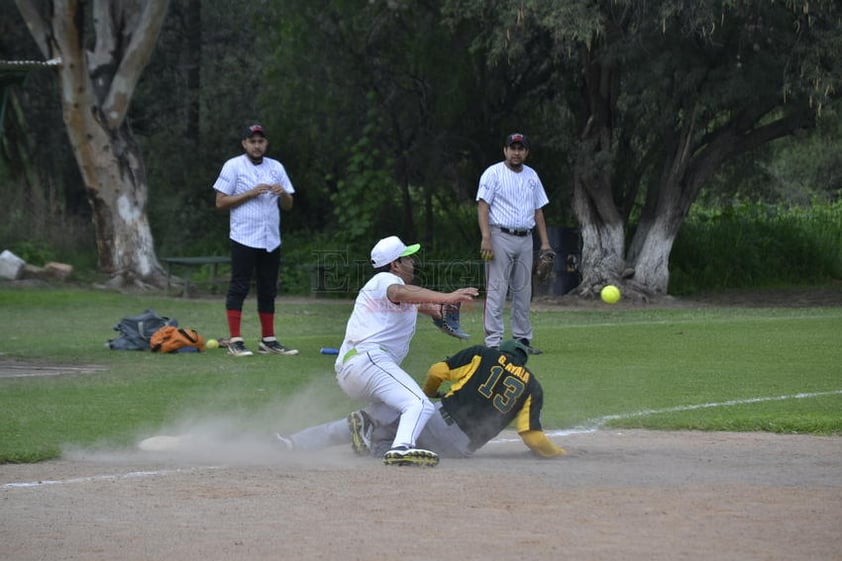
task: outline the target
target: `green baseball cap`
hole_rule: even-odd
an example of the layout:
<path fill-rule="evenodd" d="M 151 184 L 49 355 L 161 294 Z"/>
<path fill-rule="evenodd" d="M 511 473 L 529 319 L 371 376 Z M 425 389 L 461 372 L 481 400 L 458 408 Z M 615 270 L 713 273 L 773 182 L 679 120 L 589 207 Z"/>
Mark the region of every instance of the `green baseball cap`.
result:
<path fill-rule="evenodd" d="M 512 339 L 504 341 L 500 346 L 499 350 L 512 356 L 520 359 L 520 364 L 526 364 L 528 357 L 528 348 L 522 343 L 516 340 Z"/>

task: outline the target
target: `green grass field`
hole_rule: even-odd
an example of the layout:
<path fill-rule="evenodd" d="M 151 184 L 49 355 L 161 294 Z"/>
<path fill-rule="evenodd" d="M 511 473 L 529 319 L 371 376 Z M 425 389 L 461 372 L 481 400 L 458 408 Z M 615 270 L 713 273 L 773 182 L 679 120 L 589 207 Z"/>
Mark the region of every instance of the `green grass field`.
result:
<path fill-rule="evenodd" d="M 104 343 L 118 334 L 112 329 L 119 320 L 151 308 L 210 338 L 227 335 L 222 297 L 198 300 L 91 290 L 0 288 L 0 374 L 5 363 L 78 366 L 82 372 L 50 376 L 0 376 L 0 462 L 33 462 L 57 457 L 68 447 L 125 447 L 164 429 L 205 422 L 227 431 L 289 431 L 343 416 L 357 405 L 346 398 L 334 381 L 333 356 L 319 354 L 320 347 L 339 347 L 352 302 L 329 300 L 278 300 L 278 338 L 302 350 L 298 357 L 261 356 L 234 359 L 223 350 L 169 355 L 107 349 Z M 605 307 L 584 310 L 561 309 L 534 313 L 536 343 L 546 354 L 530 357 L 529 365 L 545 389 L 544 426 L 549 431 L 601 427 L 792 432 L 823 435 L 842 434 L 842 308 L 685 308 L 665 309 Z M 421 382 L 429 364 L 463 347 L 462 342 L 442 334 L 422 315 L 405 368 Z M 474 336 L 469 343 L 481 344 L 481 307 L 477 304 L 463 313 L 463 328 Z M 248 344 L 255 351 L 259 326 L 251 297 L 244 311 L 243 330 Z"/>

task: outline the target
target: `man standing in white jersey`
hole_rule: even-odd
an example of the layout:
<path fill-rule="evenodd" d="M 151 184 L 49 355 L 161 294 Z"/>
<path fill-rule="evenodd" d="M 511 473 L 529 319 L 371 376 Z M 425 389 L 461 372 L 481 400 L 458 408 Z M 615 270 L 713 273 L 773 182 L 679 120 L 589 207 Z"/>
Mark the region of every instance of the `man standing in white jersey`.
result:
<path fill-rule="evenodd" d="M 338 384 L 351 398 L 388 406 L 401 414 L 391 449 L 384 454 L 383 460 L 386 465 L 410 465 L 433 466 L 439 462 L 436 452 L 415 448 L 416 441 L 435 408 L 418 384 L 400 365 L 409 350 L 410 342 L 415 332 L 418 311 L 439 318 L 442 304 L 457 304 L 470 301 L 478 294 L 478 289 L 471 287 L 458 289 L 450 293 L 438 292 L 410 284 L 414 277 L 415 262 L 413 256 L 420 248 L 419 243 L 407 246 L 395 235 L 380 240 L 371 250 L 371 263 L 377 273 L 363 286 L 358 294 L 335 365 Z"/>
<path fill-rule="evenodd" d="M 524 163 L 529 153 L 529 141 L 523 133 L 512 133 L 505 139 L 503 148 L 504 160 L 487 168 L 481 176 L 477 196 L 479 225 L 481 233 L 481 256 L 486 262 L 486 297 L 484 315 L 485 345 L 497 349 L 504 336 L 504 321 L 503 316 L 507 293 L 511 292 L 511 323 L 512 337 L 525 345 L 531 354 L 540 354 L 540 350 L 531 346 L 533 331 L 530 318 L 530 304 L 532 292 L 533 232 L 537 231 L 540 238 L 542 253 L 552 253 L 542 208 L 549 202 L 543 186 L 536 171 Z"/>
<path fill-rule="evenodd" d="M 274 321 L 280 258 L 280 210 L 288 211 L 292 208 L 294 188 L 282 164 L 276 160 L 264 156 L 268 143 L 263 127 L 257 123 L 246 128 L 242 142 L 245 153 L 226 161 L 213 187 L 216 192 L 216 208 L 230 211 L 231 276 L 226 299 L 226 312 L 230 335 L 228 350 L 233 356 L 249 356 L 253 353 L 247 349 L 241 334 L 241 322 L 243 303 L 249 291 L 253 273 L 256 277 L 257 307 L 261 328 L 258 352 L 265 354 L 296 355 L 299 351 L 284 346 L 275 338 Z"/>

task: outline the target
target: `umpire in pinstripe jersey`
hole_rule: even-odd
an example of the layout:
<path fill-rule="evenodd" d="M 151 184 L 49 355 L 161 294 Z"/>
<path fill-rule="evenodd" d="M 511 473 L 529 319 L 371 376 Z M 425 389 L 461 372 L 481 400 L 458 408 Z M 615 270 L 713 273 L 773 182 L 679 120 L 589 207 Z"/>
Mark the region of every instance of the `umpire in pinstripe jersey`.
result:
<path fill-rule="evenodd" d="M 503 149 L 504 160 L 487 168 L 480 177 L 477 195 L 478 219 L 481 235 L 481 256 L 486 262 L 486 295 L 484 311 L 485 345 L 497 349 L 504 337 L 504 310 L 507 294 L 511 292 L 511 337 L 524 344 L 532 355 L 542 352 L 531 345 L 534 336 L 530 318 L 530 306 L 532 290 L 533 236 L 537 231 L 541 245 L 541 251 L 551 251 L 546 224 L 542 209 L 549 201 L 538 174 L 524 163 L 529 155 L 530 143 L 523 133 L 512 133 L 505 138 Z"/>

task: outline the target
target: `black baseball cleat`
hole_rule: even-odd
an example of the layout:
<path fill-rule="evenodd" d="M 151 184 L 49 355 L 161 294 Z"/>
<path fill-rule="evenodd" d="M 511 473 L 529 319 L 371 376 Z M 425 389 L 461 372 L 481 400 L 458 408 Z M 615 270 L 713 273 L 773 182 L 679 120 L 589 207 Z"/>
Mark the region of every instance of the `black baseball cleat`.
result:
<path fill-rule="evenodd" d="M 259 347 L 258 352 L 261 354 L 277 354 L 291 356 L 299 354 L 298 350 L 284 346 L 273 337 L 265 337 L 259 343 Z"/>
<path fill-rule="evenodd" d="M 385 465 L 409 466 L 430 467 L 436 466 L 439 462 L 439 458 L 436 453 L 428 450 L 415 448 L 410 448 L 406 446 L 400 446 L 389 450 L 384 454 L 383 461 Z"/>
<path fill-rule="evenodd" d="M 227 345 L 228 353 L 234 356 L 242 357 L 247 356 L 251 356 L 254 354 L 247 349 L 244 343 L 242 338 L 236 337 L 232 337 Z"/>
<path fill-rule="evenodd" d="M 367 413 L 361 410 L 352 412 L 348 417 L 347 421 L 352 440 L 351 443 L 354 453 L 361 456 L 366 456 L 370 454 L 371 444 L 371 433 L 373 429 L 373 425 Z"/>

